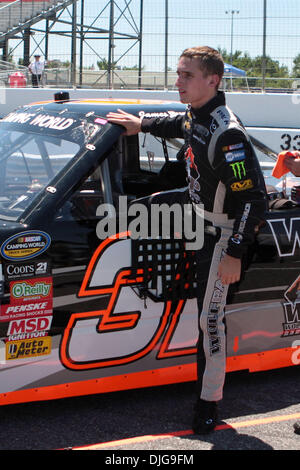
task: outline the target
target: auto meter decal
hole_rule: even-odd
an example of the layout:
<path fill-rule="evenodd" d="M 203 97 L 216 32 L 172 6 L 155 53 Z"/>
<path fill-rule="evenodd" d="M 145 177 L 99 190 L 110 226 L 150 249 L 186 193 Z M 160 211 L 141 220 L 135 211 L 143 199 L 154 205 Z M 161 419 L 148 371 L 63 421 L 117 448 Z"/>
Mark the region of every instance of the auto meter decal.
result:
<path fill-rule="evenodd" d="M 51 337 L 42 338 L 25 340 L 10 342 L 6 342 L 6 360 L 12 360 L 42 356 L 51 354 Z"/>
<path fill-rule="evenodd" d="M 15 261 L 24 261 L 35 257 L 39 255 L 47 250 L 51 243 L 51 238 L 47 233 L 40 231 L 29 231 L 25 232 L 22 232 L 12 236 L 4 242 L 1 246 L 1 254 L 6 260 Z"/>

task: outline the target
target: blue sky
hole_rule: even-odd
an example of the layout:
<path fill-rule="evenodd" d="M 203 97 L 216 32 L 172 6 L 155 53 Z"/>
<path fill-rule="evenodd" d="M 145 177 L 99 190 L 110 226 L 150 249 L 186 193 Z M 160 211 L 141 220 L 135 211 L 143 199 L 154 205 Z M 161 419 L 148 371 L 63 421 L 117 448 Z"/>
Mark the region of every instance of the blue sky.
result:
<path fill-rule="evenodd" d="M 170 67 L 175 70 L 178 56 L 185 47 L 196 45 L 209 45 L 213 47 L 221 47 L 230 51 L 231 37 L 231 15 L 224 12 L 233 10 L 240 12 L 234 14 L 233 29 L 233 50 L 247 51 L 252 57 L 262 54 L 263 16 L 263 0 L 168 0 L 169 6 L 169 55 L 168 62 Z M 266 46 L 267 54 L 282 63 L 292 67 L 292 60 L 300 51 L 300 0 L 267 0 L 267 39 Z M 165 9 L 165 0 L 144 0 L 143 64 L 146 70 L 153 71 L 159 71 L 164 69 Z M 103 13 L 96 23 L 98 27 L 108 28 L 109 12 L 108 0 L 85 0 L 86 4 L 85 11 L 86 15 L 85 23 L 90 25 L 102 9 Z M 50 59 L 58 58 L 64 61 L 70 59 L 70 42 L 57 36 L 53 36 L 50 41 Z M 115 18 L 118 18 L 121 9 L 125 8 L 126 2 L 130 4 L 131 13 L 137 25 L 139 25 L 139 14 L 140 0 L 117 0 L 115 8 Z M 134 34 L 133 21 L 127 14 L 127 18 L 120 19 L 115 26 L 116 31 Z M 89 45 L 101 56 L 107 58 L 108 43 L 104 40 L 90 41 Z M 138 63 L 138 44 L 118 64 L 132 66 Z M 134 41 L 116 40 L 114 54 L 117 59 L 132 45 Z M 96 65 L 98 58 L 89 46 L 85 46 L 84 60 L 85 66 Z M 15 57 L 23 52 L 16 51 Z M 77 7 L 80 13 L 80 0 Z M 39 40 L 38 34 L 34 39 Z"/>

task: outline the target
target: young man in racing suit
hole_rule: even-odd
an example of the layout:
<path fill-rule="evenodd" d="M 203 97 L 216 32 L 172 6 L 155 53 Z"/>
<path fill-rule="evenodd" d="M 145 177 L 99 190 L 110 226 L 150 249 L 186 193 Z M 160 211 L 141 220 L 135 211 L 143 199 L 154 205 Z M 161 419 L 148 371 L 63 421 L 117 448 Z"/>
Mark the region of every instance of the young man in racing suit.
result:
<path fill-rule="evenodd" d="M 254 240 L 255 230 L 264 217 L 266 208 L 265 186 L 260 167 L 245 129 L 230 109 L 226 106 L 224 94 L 218 90 L 224 68 L 223 60 L 218 52 L 208 47 L 186 49 L 179 59 L 176 85 L 179 91 L 181 102 L 188 104 L 185 116 L 180 115 L 170 118 L 145 118 L 141 119 L 120 110 L 107 116 L 109 121 L 125 126 L 127 136 L 141 132 L 149 132 L 156 136 L 174 138 L 184 138 L 187 149 L 185 156 L 188 179 L 189 197 L 196 213 L 203 217 L 203 211 L 199 210 L 200 205 L 204 206 L 205 230 L 203 248 L 197 252 L 199 326 L 199 337 L 197 350 L 198 378 L 198 399 L 196 404 L 193 425 L 194 433 L 207 433 L 215 428 L 217 420 L 217 404 L 222 398 L 226 367 L 226 344 L 224 310 L 229 285 L 239 281 L 241 273 L 241 260 L 249 245 Z"/>

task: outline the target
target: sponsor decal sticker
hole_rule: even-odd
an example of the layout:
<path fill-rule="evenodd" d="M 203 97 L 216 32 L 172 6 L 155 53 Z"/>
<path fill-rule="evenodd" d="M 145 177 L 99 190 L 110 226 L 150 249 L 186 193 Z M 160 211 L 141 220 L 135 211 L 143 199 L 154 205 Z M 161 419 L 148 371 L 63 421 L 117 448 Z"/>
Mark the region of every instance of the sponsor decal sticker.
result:
<path fill-rule="evenodd" d="M 42 338 L 25 340 L 9 342 L 6 343 L 6 360 L 10 360 L 23 359 L 47 355 L 51 354 L 51 337 Z"/>
<path fill-rule="evenodd" d="M 169 110 L 168 111 L 162 112 L 145 113 L 144 111 L 140 111 L 139 113 L 139 117 L 144 118 L 161 118 L 168 117 L 173 118 L 173 117 L 185 115 L 185 112 L 180 112 Z M 191 114 L 190 117 L 191 119 Z"/>
<path fill-rule="evenodd" d="M 51 115 L 40 114 L 38 115 L 32 113 L 28 113 L 12 112 L 7 116 L 3 118 L 2 122 L 8 122 L 12 123 L 25 124 L 32 126 L 37 126 L 41 128 L 47 128 L 60 131 L 64 131 L 71 126 L 76 122 L 74 119 Z"/>
<path fill-rule="evenodd" d="M 16 260 L 21 261 L 33 258 L 39 255 L 47 250 L 50 245 L 51 241 L 50 237 L 47 233 L 39 231 L 30 231 L 26 232 L 22 232 L 12 236 L 3 243 L 0 250 L 2 256 L 6 259 L 11 261 Z"/>
<path fill-rule="evenodd" d="M 48 278 L 38 278 L 11 282 L 10 285 L 11 304 L 21 303 L 25 301 L 32 300 L 44 300 L 52 298 L 52 278 L 50 277 Z"/>
<path fill-rule="evenodd" d="M 21 263 L 10 263 L 4 264 L 4 274 L 5 278 L 9 280 L 39 276 L 49 275 L 51 270 L 50 269 L 50 265 L 48 261 L 31 261 L 33 262 Z"/>
<path fill-rule="evenodd" d="M 28 319 L 14 320 L 9 323 L 7 334 L 9 341 L 13 341 L 34 338 L 38 337 L 47 336 L 52 322 L 52 316 L 44 316 L 42 317 L 30 318 Z"/>
<path fill-rule="evenodd" d="M 103 125 L 107 124 L 108 121 L 106 119 L 102 118 L 97 118 L 93 121 L 98 124 Z"/>
<path fill-rule="evenodd" d="M 3 274 L 3 270 L 1 260 L 0 262 L 0 297 L 3 297 L 5 293 L 5 282 Z"/>
<path fill-rule="evenodd" d="M 245 180 L 233 183 L 231 186 L 232 191 L 242 191 L 253 188 L 253 183 L 251 179 L 246 179 L 248 180 Z"/>
<path fill-rule="evenodd" d="M 244 161 L 239 161 L 241 162 L 238 162 L 230 164 L 231 169 L 232 167 L 233 173 L 235 178 L 240 179 L 246 176 L 246 172 L 245 168 Z"/>
<path fill-rule="evenodd" d="M 234 144 L 227 146 L 222 147 L 222 151 L 224 152 L 227 152 L 233 150 L 243 149 L 244 148 L 244 144 L 242 143 L 237 143 L 239 144 Z"/>
<path fill-rule="evenodd" d="M 228 125 L 230 121 L 230 117 L 227 109 L 225 108 L 222 109 L 221 107 L 217 109 L 216 112 L 217 115 L 220 119 L 226 125 Z"/>
<path fill-rule="evenodd" d="M 240 234 L 244 232 L 245 228 L 248 218 L 251 208 L 251 203 L 246 203 L 245 206 L 243 214 L 241 218 L 240 223 L 238 230 L 239 235 Z"/>
<path fill-rule="evenodd" d="M 217 353 L 221 350 L 221 343 L 218 328 L 218 319 L 220 308 L 222 307 L 224 292 L 224 286 L 219 278 L 215 283 L 213 293 L 211 298 L 207 320 L 207 327 L 209 339 L 210 355 Z M 223 252 L 222 255 L 223 258 Z"/>
<path fill-rule="evenodd" d="M 52 315 L 53 311 L 53 303 L 52 299 L 40 302 L 25 303 L 13 305 L 2 305 L 1 308 L 0 321 L 4 322 L 9 321 L 16 319 L 29 318 L 41 316 L 45 316 Z"/>
<path fill-rule="evenodd" d="M 226 162 L 231 163 L 229 162 L 241 161 L 245 159 L 246 157 L 245 152 L 243 151 L 232 151 L 230 152 L 226 152 L 225 155 Z"/>
<path fill-rule="evenodd" d="M 237 233 L 238 234 L 234 234 L 231 238 L 231 241 L 236 244 L 240 244 L 242 242 L 243 238 L 243 236 L 242 235 Z"/>

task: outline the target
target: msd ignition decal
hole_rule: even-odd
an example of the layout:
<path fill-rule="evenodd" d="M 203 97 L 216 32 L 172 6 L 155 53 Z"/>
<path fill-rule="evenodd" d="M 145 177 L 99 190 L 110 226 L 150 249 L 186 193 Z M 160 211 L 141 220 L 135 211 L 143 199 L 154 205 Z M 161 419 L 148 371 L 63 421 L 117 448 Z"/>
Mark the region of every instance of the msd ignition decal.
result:
<path fill-rule="evenodd" d="M 41 316 L 43 317 L 31 318 L 27 319 L 15 320 L 11 321 L 8 328 L 7 335 L 9 341 L 14 341 L 47 336 L 52 322 L 52 316 Z"/>
<path fill-rule="evenodd" d="M 63 335 L 60 347 L 60 358 L 62 363 L 66 368 L 74 370 L 83 370 L 124 365 L 139 360 L 151 352 L 156 354 L 157 359 L 162 359 L 192 354 L 196 353 L 197 331 L 197 311 L 196 298 L 188 301 L 180 300 L 176 302 L 166 301 L 156 302 L 149 297 L 145 298 L 138 294 L 138 284 L 142 285 L 151 270 L 151 264 L 146 268 L 131 268 L 131 246 L 130 233 L 126 232 L 112 236 L 103 241 L 95 252 L 87 269 L 78 297 L 107 296 L 109 305 L 103 310 L 86 311 L 72 314 Z M 187 304 L 192 311 L 186 311 Z"/>
<path fill-rule="evenodd" d="M 300 274 L 293 283 L 287 290 L 284 295 L 284 296 L 288 303 L 283 303 L 284 313 L 285 317 L 285 321 L 283 324 L 283 330 L 282 337 L 300 335 Z"/>
<path fill-rule="evenodd" d="M 1 247 L 1 254 L 6 260 L 13 261 L 24 261 L 35 257 L 46 251 L 50 245 L 51 241 L 50 237 L 47 233 L 39 231 L 29 231 L 25 232 L 22 232 L 12 236 L 3 243 Z"/>

